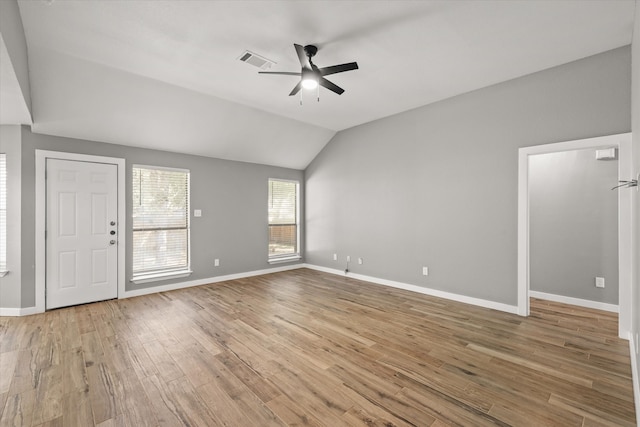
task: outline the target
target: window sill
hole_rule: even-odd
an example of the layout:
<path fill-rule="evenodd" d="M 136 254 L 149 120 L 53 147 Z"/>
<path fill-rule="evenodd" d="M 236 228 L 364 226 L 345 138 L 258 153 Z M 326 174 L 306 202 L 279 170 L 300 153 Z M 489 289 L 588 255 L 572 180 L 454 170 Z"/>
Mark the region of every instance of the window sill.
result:
<path fill-rule="evenodd" d="M 192 274 L 192 270 L 179 270 L 181 271 L 176 271 L 159 273 L 149 274 L 137 276 L 133 277 L 130 281 L 136 284 L 141 284 L 158 281 L 188 277 Z"/>
<path fill-rule="evenodd" d="M 296 254 L 297 255 L 285 256 L 287 257 L 272 258 L 268 259 L 268 263 L 271 264 L 285 263 L 287 262 L 298 261 L 302 258 L 300 255 Z"/>

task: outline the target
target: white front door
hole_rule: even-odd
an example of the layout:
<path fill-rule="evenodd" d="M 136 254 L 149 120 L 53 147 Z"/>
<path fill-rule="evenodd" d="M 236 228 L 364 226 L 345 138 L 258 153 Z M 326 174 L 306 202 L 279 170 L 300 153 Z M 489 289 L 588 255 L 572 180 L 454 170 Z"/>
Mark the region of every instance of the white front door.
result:
<path fill-rule="evenodd" d="M 49 309 L 115 298 L 117 297 L 118 260 L 118 225 L 117 186 L 118 172 L 117 165 L 91 162 L 54 159 L 48 158 L 46 164 L 46 192 L 47 196 L 46 221 L 46 308 Z"/>

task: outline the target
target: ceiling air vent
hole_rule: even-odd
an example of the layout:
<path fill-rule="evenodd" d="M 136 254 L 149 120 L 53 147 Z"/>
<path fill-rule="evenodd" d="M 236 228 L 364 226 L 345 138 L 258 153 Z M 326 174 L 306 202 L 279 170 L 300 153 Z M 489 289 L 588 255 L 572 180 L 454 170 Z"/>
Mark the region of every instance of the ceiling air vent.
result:
<path fill-rule="evenodd" d="M 269 69 L 275 62 L 249 51 L 245 51 L 238 59 L 242 61 L 264 70 Z"/>

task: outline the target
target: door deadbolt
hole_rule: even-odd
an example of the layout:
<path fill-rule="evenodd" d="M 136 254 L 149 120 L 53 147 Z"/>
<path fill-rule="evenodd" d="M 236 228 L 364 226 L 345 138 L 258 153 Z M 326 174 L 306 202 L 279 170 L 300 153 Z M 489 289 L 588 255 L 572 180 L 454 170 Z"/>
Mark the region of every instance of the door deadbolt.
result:
<path fill-rule="evenodd" d="M 116 231 L 115 230 L 111 230 L 110 233 L 111 235 L 115 235 L 116 233 Z"/>
<path fill-rule="evenodd" d="M 115 226 L 116 224 L 116 222 L 115 221 L 111 221 L 110 224 L 111 226 Z"/>
<path fill-rule="evenodd" d="M 116 244 L 116 240 L 111 240 L 110 243 L 110 245 L 115 245 Z"/>

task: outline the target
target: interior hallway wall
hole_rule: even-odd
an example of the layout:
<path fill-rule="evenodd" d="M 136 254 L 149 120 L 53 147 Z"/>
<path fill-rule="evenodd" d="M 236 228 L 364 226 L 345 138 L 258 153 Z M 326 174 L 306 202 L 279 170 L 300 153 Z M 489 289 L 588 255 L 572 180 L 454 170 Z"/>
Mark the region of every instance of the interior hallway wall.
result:
<path fill-rule="evenodd" d="M 619 293 L 618 260 L 618 192 L 611 190 L 618 182 L 618 160 L 596 160 L 595 149 L 588 149 L 529 156 L 530 275 L 530 290 L 539 292 L 617 305 Z M 595 288 L 595 276 L 605 278 L 605 288 Z"/>
<path fill-rule="evenodd" d="M 520 147 L 629 132 L 631 128 L 630 115 L 631 63 L 630 50 L 627 46 L 462 95 L 343 131 L 337 134 L 306 170 L 306 218 L 307 234 L 306 259 L 309 264 L 344 270 L 347 255 L 363 258 L 364 264 L 351 263 L 350 271 L 373 277 L 411 284 L 515 306 L 517 294 L 517 211 L 518 153 Z M 422 276 L 422 266 L 429 266 L 429 276 Z M 332 261 L 332 253 L 338 253 L 339 261 Z"/>

